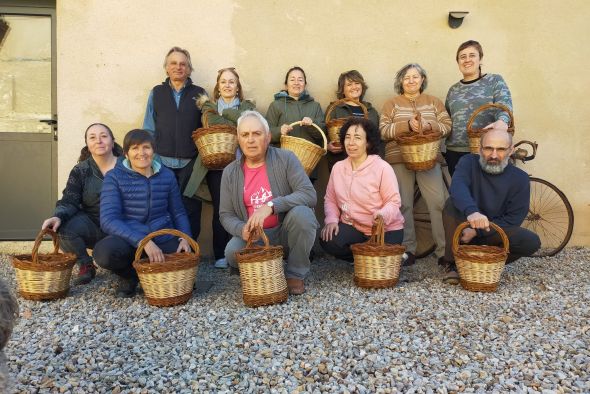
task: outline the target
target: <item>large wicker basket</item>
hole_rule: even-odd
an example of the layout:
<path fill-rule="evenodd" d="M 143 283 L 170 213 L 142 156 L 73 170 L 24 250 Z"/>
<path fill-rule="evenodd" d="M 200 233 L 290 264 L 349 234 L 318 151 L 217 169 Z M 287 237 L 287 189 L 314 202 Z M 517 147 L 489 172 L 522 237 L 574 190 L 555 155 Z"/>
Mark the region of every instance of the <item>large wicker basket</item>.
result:
<path fill-rule="evenodd" d="M 208 126 L 208 115 L 212 111 L 208 111 L 203 114 L 203 127 L 198 129 L 193 132 L 192 137 L 196 145 L 203 164 L 207 168 L 211 170 L 221 170 L 235 159 L 236 150 L 238 146 L 237 132 L 234 126 L 224 124 Z"/>
<path fill-rule="evenodd" d="M 425 135 L 423 132 L 420 112 L 417 112 L 418 125 L 419 124 L 417 133 L 406 133 L 397 137 L 396 141 L 400 148 L 403 162 L 408 170 L 417 171 L 426 171 L 432 169 L 435 165 L 437 161 L 437 155 L 440 149 L 441 132 L 432 132 Z"/>
<path fill-rule="evenodd" d="M 76 255 L 69 253 L 59 253 L 59 242 L 57 234 L 51 230 L 45 229 L 40 232 L 37 236 L 32 250 L 32 254 L 25 254 L 13 256 L 12 263 L 15 269 L 19 293 L 23 298 L 33 300 L 51 300 L 66 297 L 69 290 L 72 269 L 76 261 Z M 39 254 L 38 249 L 45 235 L 49 234 L 53 240 L 54 249 L 53 253 L 47 254 Z"/>
<path fill-rule="evenodd" d="M 281 246 L 271 246 L 267 236 L 260 227 L 251 232 L 250 236 L 244 249 L 235 253 L 238 262 L 244 303 L 249 307 L 253 307 L 276 304 L 284 302 L 288 299 L 288 290 L 283 267 L 283 250 Z M 255 240 L 258 236 L 262 237 L 265 246 L 259 246 L 254 244 Z"/>
<path fill-rule="evenodd" d="M 509 248 L 509 241 L 505 233 L 500 227 L 495 224 L 490 222 L 490 226 L 497 231 L 501 238 L 503 243 L 503 247 L 493 246 L 467 245 L 459 245 L 459 240 L 463 230 L 469 226 L 469 222 L 464 222 L 457 227 L 454 234 L 452 242 L 452 248 L 456 264 L 460 278 L 460 283 L 466 290 L 480 292 L 493 292 L 497 289 L 507 257 Z"/>
<path fill-rule="evenodd" d="M 336 145 L 340 145 L 340 130 L 344 123 L 351 117 L 331 119 L 330 117 L 332 112 L 337 106 L 348 102 L 352 102 L 361 107 L 365 119 L 368 119 L 368 112 L 366 107 L 361 101 L 348 99 L 343 98 L 333 102 L 329 106 L 326 111 L 325 121 L 328 132 L 328 138 L 330 142 Z"/>
<path fill-rule="evenodd" d="M 282 135 L 280 140 L 281 148 L 292 151 L 297 157 L 301 163 L 307 175 L 309 176 L 316 166 L 321 158 L 321 157 L 325 155 L 327 151 L 327 141 L 324 133 L 320 127 L 313 123 L 310 125 L 316 128 L 320 133 L 323 139 L 323 148 L 305 139 L 287 135 Z M 291 126 L 299 125 L 303 122 L 299 121 L 289 125 Z"/>
<path fill-rule="evenodd" d="M 480 140 L 482 135 L 489 130 L 481 128 L 477 129 L 472 128 L 473 123 L 479 113 L 488 109 L 493 108 L 497 108 L 502 110 L 508 113 L 510 120 L 507 131 L 513 135 L 515 131 L 514 126 L 514 119 L 512 111 L 509 108 L 502 104 L 496 103 L 489 103 L 481 106 L 473 112 L 467 124 L 467 133 L 469 141 L 470 152 L 475 154 L 479 154 L 480 146 Z"/>
<path fill-rule="evenodd" d="M 199 246 L 192 238 L 180 231 L 173 229 L 163 229 L 151 233 L 141 240 L 136 251 L 133 266 L 137 272 L 146 298 L 150 305 L 161 307 L 167 307 L 186 303 L 191 297 L 197 274 L 200 253 Z M 144 248 L 149 241 L 158 236 L 167 234 L 183 238 L 188 241 L 194 253 L 183 252 L 179 253 L 165 254 L 165 261 L 152 263 L 147 259 L 141 259 Z"/>
<path fill-rule="evenodd" d="M 358 286 L 364 288 L 382 288 L 393 287 L 397 284 L 402 261 L 402 256 L 405 250 L 405 246 L 386 244 L 384 241 L 384 226 L 383 219 L 379 216 L 375 222 L 370 239 L 364 243 L 354 244 L 350 246 L 354 257 L 354 283 Z"/>

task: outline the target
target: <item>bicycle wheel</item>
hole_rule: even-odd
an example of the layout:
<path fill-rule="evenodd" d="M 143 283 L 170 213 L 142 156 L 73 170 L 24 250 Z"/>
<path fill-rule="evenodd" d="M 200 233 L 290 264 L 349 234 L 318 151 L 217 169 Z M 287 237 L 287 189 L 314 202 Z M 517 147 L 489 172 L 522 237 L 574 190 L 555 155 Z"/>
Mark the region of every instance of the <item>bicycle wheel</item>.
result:
<path fill-rule="evenodd" d="M 570 240 L 573 228 L 574 218 L 572 207 L 564 193 L 551 183 L 542 179 L 530 177 L 530 203 L 529 212 L 523 223 L 524 227 L 536 233 L 541 238 L 541 248 L 533 255 L 538 257 L 549 256 L 553 256 L 563 249 Z"/>
<path fill-rule="evenodd" d="M 415 231 L 417 244 L 416 253 L 416 258 L 422 258 L 431 254 L 435 249 L 436 245 L 432 236 L 432 230 L 428 208 L 425 200 L 422 196 L 418 188 L 417 188 L 414 195 L 414 207 L 413 214 Z"/>

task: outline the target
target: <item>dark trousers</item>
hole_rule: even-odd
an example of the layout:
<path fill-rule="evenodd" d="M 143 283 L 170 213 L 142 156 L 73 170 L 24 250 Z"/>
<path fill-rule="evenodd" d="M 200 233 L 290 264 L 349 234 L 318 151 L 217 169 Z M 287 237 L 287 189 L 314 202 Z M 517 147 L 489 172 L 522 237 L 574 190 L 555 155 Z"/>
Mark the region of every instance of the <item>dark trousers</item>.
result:
<path fill-rule="evenodd" d="M 206 180 L 213 202 L 212 235 L 214 256 L 216 260 L 224 257 L 226 246 L 230 239 L 230 235 L 225 230 L 220 221 L 219 214 L 221 187 L 222 170 L 209 170 L 206 175 Z"/>
<path fill-rule="evenodd" d="M 512 227 L 502 227 L 508 238 L 509 242 L 509 253 L 507 263 L 511 263 L 521 257 L 531 256 L 536 251 L 540 248 L 541 243 L 538 235 L 531 231 L 517 226 Z M 445 260 L 450 261 L 454 261 L 454 257 L 452 251 L 452 241 L 455 230 L 459 224 L 466 221 L 466 217 L 454 207 L 450 198 L 446 201 L 443 213 L 443 223 L 445 231 L 446 246 L 445 249 Z M 496 231 L 491 231 L 489 236 L 477 236 L 469 243 L 476 245 L 487 245 L 502 246 L 502 239 Z"/>
<path fill-rule="evenodd" d="M 225 230 L 219 221 L 220 192 L 222 174 L 223 170 L 209 170 L 206 175 L 206 180 L 213 202 L 212 236 L 213 242 L 213 248 L 215 259 L 220 259 L 224 257 L 225 248 L 231 236 Z M 190 223 L 193 239 L 197 240 L 199 236 L 201 228 L 201 222 L 202 202 L 194 198 L 182 196 L 182 200 Z M 175 174 L 182 194 L 191 176 L 195 160 L 191 160 L 185 167 L 178 169 L 170 168 Z"/>
<path fill-rule="evenodd" d="M 339 231 L 337 235 L 333 237 L 330 241 L 326 242 L 320 239 L 320 244 L 325 252 L 345 261 L 353 261 L 353 255 L 350 246 L 353 244 L 366 242 L 370 237 L 366 235 L 350 225 L 341 222 L 338 223 Z M 401 244 L 403 240 L 403 229 L 401 230 L 386 231 L 384 236 L 385 243 L 392 244 Z"/>
<path fill-rule="evenodd" d="M 167 167 L 174 173 L 177 180 L 182 198 L 183 205 L 186 211 L 191 229 L 193 239 L 197 240 L 200 234 L 201 212 L 202 205 L 200 200 L 195 199 L 183 196 L 182 194 L 192 173 L 195 159 L 192 159 L 187 165 L 182 168 L 173 168 Z"/>
<path fill-rule="evenodd" d="M 137 277 L 137 274 L 132 265 L 135 256 L 136 248 L 130 244 L 124 239 L 118 236 L 110 235 L 104 238 L 96 244 L 93 253 L 95 262 L 101 267 L 109 270 L 121 277 L 126 278 Z M 165 253 L 172 253 L 176 252 L 179 243 L 178 238 L 174 237 L 169 240 L 157 246 Z M 145 258 L 145 251 L 143 254 Z"/>
<path fill-rule="evenodd" d="M 461 157 L 465 155 L 471 153 L 469 152 L 460 152 L 447 150 L 443 155 L 447 164 L 447 166 L 450 176 L 452 177 L 454 173 L 457 164 Z"/>
<path fill-rule="evenodd" d="M 68 220 L 62 223 L 58 230 L 58 235 L 60 243 L 60 248 L 65 252 L 75 254 L 79 265 L 89 264 L 93 261 L 92 257 L 87 253 L 87 249 L 93 249 L 96 243 L 106 236 L 97 224 L 93 222 L 85 212 L 80 211 Z"/>

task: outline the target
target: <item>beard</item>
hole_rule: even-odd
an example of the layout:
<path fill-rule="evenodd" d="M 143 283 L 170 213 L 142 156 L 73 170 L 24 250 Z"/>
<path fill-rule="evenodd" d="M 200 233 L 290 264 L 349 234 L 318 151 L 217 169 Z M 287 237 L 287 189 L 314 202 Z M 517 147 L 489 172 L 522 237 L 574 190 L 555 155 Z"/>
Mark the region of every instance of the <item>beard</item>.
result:
<path fill-rule="evenodd" d="M 507 166 L 511 157 L 507 156 L 502 160 L 487 161 L 481 154 L 479 160 L 479 164 L 483 171 L 489 174 L 495 175 L 500 174 L 504 171 Z"/>

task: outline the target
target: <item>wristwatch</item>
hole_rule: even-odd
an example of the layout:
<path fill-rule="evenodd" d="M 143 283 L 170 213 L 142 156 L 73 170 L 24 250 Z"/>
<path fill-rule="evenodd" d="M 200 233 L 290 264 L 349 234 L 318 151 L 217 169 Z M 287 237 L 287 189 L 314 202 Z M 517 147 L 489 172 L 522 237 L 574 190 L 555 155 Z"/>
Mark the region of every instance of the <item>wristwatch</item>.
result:
<path fill-rule="evenodd" d="M 270 201 L 266 203 L 267 206 L 271 208 L 272 213 L 274 214 L 274 203 L 271 201 Z"/>

